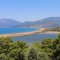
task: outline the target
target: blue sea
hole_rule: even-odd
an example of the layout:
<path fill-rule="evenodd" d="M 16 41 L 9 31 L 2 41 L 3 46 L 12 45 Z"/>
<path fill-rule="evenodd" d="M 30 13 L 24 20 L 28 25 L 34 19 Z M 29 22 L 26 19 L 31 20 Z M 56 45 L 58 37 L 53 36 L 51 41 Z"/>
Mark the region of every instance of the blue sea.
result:
<path fill-rule="evenodd" d="M 6 34 L 17 33 L 28 32 L 34 31 L 38 29 L 36 28 L 0 28 L 0 34 Z"/>
<path fill-rule="evenodd" d="M 47 38 L 56 38 L 58 36 L 55 34 L 31 34 L 33 35 L 20 36 L 16 37 L 12 37 L 12 40 L 15 41 L 20 41 L 18 40 L 24 41 L 30 44 L 37 41 L 39 42 L 44 39 Z M 35 28 L 0 28 L 0 34 L 4 34 L 17 33 L 28 32 L 38 30 Z"/>

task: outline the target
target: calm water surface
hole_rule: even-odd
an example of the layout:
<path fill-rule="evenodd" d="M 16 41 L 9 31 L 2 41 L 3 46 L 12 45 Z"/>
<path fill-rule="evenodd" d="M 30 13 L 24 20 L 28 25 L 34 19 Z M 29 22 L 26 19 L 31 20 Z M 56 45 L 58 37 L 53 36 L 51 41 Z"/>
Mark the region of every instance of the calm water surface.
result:
<path fill-rule="evenodd" d="M 31 34 L 33 35 L 22 36 L 16 37 L 12 37 L 12 40 L 15 41 L 21 40 L 29 43 L 30 44 L 37 41 L 41 41 L 42 39 L 49 38 L 56 38 L 58 36 L 55 34 Z M 38 30 L 35 28 L 0 28 L 0 34 L 6 34 L 15 33 L 28 32 Z"/>
<path fill-rule="evenodd" d="M 37 28 L 0 28 L 0 34 L 6 34 L 17 33 L 28 32 L 37 30 Z"/>
<path fill-rule="evenodd" d="M 56 38 L 58 36 L 54 34 L 34 34 L 32 35 L 23 36 L 17 37 L 13 37 L 11 38 L 15 41 L 21 40 L 26 42 L 30 44 L 37 41 L 40 41 L 46 38 Z"/>

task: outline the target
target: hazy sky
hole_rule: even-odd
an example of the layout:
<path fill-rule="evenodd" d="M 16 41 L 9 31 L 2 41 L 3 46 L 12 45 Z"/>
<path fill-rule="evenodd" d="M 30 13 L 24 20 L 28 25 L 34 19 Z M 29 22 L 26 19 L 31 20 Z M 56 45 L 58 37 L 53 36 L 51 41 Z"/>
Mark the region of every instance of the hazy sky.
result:
<path fill-rule="evenodd" d="M 22 22 L 25 21 L 32 21 L 37 20 L 48 17 L 60 17 L 60 0 L 0 0 L 0 18 L 8 18 L 15 19 Z"/>

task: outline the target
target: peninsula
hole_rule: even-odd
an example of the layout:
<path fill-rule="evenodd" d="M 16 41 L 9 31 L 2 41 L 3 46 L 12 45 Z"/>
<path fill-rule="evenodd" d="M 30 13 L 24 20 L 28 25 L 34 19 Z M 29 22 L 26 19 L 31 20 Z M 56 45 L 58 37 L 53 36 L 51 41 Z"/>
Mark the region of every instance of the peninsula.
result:
<path fill-rule="evenodd" d="M 53 31 L 49 30 L 46 28 L 41 28 L 38 30 L 30 32 L 18 33 L 6 34 L 0 34 L 0 37 L 11 37 L 22 36 L 35 34 L 59 34 L 60 32 L 58 31 Z"/>

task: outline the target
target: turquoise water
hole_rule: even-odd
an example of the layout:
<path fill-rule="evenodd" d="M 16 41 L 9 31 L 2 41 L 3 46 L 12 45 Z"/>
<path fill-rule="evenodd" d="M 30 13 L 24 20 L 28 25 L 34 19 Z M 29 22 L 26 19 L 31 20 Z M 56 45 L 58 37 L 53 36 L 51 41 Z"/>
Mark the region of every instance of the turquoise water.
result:
<path fill-rule="evenodd" d="M 12 37 L 13 42 L 14 41 L 16 41 L 21 40 L 26 42 L 30 44 L 37 41 L 40 41 L 46 38 L 56 38 L 58 36 L 55 34 L 33 34 L 31 35 L 24 36 Z M 15 33 L 28 32 L 38 30 L 35 28 L 0 28 L 0 34 L 6 34 Z"/>
<path fill-rule="evenodd" d="M 28 32 L 38 30 L 35 28 L 0 28 L 0 34 L 6 34 L 17 33 Z"/>
<path fill-rule="evenodd" d="M 26 42 L 30 44 L 34 42 L 39 41 L 39 42 L 44 39 L 47 38 L 56 38 L 58 36 L 54 34 L 34 34 L 32 35 L 23 36 L 17 37 L 12 37 L 13 42 L 14 41 L 18 41 L 21 40 Z"/>

